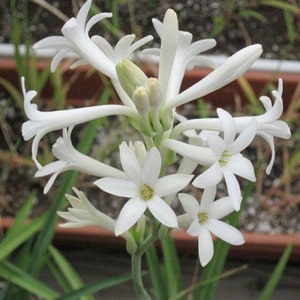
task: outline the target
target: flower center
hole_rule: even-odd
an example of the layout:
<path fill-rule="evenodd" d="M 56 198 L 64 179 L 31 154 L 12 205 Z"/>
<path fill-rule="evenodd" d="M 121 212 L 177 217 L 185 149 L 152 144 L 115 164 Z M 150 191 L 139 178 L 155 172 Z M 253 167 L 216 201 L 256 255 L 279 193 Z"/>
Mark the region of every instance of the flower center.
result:
<path fill-rule="evenodd" d="M 222 154 L 219 160 L 220 165 L 224 166 L 228 163 L 228 159 L 233 155 L 226 149 L 225 149 Z"/>
<path fill-rule="evenodd" d="M 198 212 L 198 220 L 199 224 L 201 224 L 205 223 L 208 219 L 208 213 L 204 212 L 200 212 L 199 214 Z"/>
<path fill-rule="evenodd" d="M 148 185 L 144 184 L 140 192 L 140 195 L 142 199 L 146 201 L 152 198 L 154 193 L 152 187 L 151 189 Z"/>

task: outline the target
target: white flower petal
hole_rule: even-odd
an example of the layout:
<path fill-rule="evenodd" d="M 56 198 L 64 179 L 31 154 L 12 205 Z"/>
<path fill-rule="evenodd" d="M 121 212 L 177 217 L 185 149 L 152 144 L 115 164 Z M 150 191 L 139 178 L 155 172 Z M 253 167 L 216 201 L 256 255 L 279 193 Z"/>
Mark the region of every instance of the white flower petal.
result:
<path fill-rule="evenodd" d="M 177 45 L 178 41 L 178 22 L 176 13 L 172 9 L 168 9 L 166 13 L 164 18 L 162 31 L 161 36 L 161 42 L 160 61 L 158 78 L 162 89 L 164 92 L 167 88 L 170 75 L 174 61 L 174 58 L 176 54 Z"/>
<path fill-rule="evenodd" d="M 240 187 L 238 182 L 236 178 L 231 171 L 227 168 L 222 168 L 222 169 L 224 176 L 229 195 L 233 203 L 234 208 L 237 212 L 240 208 L 242 197 Z"/>
<path fill-rule="evenodd" d="M 259 124 L 258 127 L 257 133 L 260 135 L 262 133 L 273 135 L 273 136 L 285 139 L 289 139 L 291 136 L 291 132 L 289 127 L 287 123 L 281 120 L 277 120 L 271 123 Z"/>
<path fill-rule="evenodd" d="M 47 37 L 37 42 L 32 46 L 34 50 L 35 49 L 50 48 L 56 47 L 54 48 L 58 50 L 62 50 L 68 48 L 69 48 L 70 44 L 68 40 L 65 37 L 61 36 L 50 36 L 52 37 Z"/>
<path fill-rule="evenodd" d="M 224 134 L 224 140 L 225 146 L 226 148 L 233 143 L 236 134 L 236 130 L 234 121 L 232 116 L 226 111 L 222 109 L 218 108 L 217 111 L 223 130 Z"/>
<path fill-rule="evenodd" d="M 130 46 L 134 40 L 135 39 L 135 35 L 133 34 L 129 34 L 131 35 L 126 35 L 121 38 L 118 42 L 115 47 L 115 62 L 117 63 L 121 61 L 124 57 L 124 53 L 126 58 L 127 56 L 127 52 Z"/>
<path fill-rule="evenodd" d="M 198 251 L 200 263 L 202 267 L 206 266 L 209 263 L 213 256 L 214 250 L 214 246 L 212 237 L 210 233 L 206 227 L 202 226 L 201 229 L 198 239 Z"/>
<path fill-rule="evenodd" d="M 222 65 L 195 84 L 181 93 L 170 102 L 168 108 L 172 109 L 173 108 L 178 106 L 184 104 L 208 94 L 222 87 L 230 82 L 234 80 L 244 73 L 262 53 L 262 49 L 261 45 L 256 44 L 247 47 L 239 51 L 233 55 Z"/>
<path fill-rule="evenodd" d="M 138 161 L 134 152 L 129 148 L 125 142 L 122 142 L 119 148 L 120 150 L 120 158 L 123 169 L 129 180 L 136 183 L 136 184 L 140 185 L 142 178 L 141 180 L 142 173 L 142 169 Z"/>
<path fill-rule="evenodd" d="M 146 184 L 152 187 L 154 186 L 158 179 L 161 169 L 161 156 L 157 148 L 153 147 L 152 147 L 146 155 L 144 159 L 144 164 L 142 170 L 141 176 L 141 180 Z"/>
<path fill-rule="evenodd" d="M 176 215 L 174 212 L 167 203 L 160 198 L 160 197 L 155 196 L 148 200 L 147 204 L 150 211 L 155 218 L 164 225 L 171 228 L 178 228 L 178 223 Z"/>
<path fill-rule="evenodd" d="M 192 221 L 193 221 L 192 217 L 188 214 L 187 213 L 182 215 L 181 215 L 177 217 L 179 228 L 185 229 L 185 230 L 190 226 Z"/>
<path fill-rule="evenodd" d="M 228 148 L 229 152 L 233 154 L 238 153 L 245 149 L 245 148 L 249 146 L 249 145 L 253 140 L 257 132 L 257 123 L 255 119 L 253 118 L 245 128 L 236 139 L 236 140 L 232 142 L 232 143 Z"/>
<path fill-rule="evenodd" d="M 199 188 L 205 188 L 216 185 L 217 184 L 222 180 L 223 176 L 221 169 L 218 162 L 216 162 L 209 168 L 198 176 L 192 183 L 195 186 Z"/>
<path fill-rule="evenodd" d="M 117 236 L 120 235 L 129 229 L 136 223 L 146 210 L 147 206 L 145 201 L 135 198 L 126 202 L 121 211 L 117 220 L 117 222 L 115 228 L 115 233 Z"/>
<path fill-rule="evenodd" d="M 208 187 L 204 189 L 202 197 L 200 204 L 200 206 L 199 210 L 201 211 L 205 211 L 207 212 L 210 207 L 213 203 L 216 195 L 216 185 L 215 185 Z"/>
<path fill-rule="evenodd" d="M 201 147 L 193 145 L 191 145 L 175 140 L 171 139 L 167 139 L 162 142 L 162 146 L 172 150 L 179 154 L 192 160 L 198 163 L 203 165 L 208 166 L 212 165 L 217 159 L 217 158 L 213 151 L 210 149 L 206 147 Z"/>
<path fill-rule="evenodd" d="M 201 232 L 202 226 L 199 224 L 198 219 L 197 217 L 196 219 L 194 219 L 190 225 L 190 226 L 187 231 L 188 234 L 192 236 L 199 236 Z"/>
<path fill-rule="evenodd" d="M 50 65 L 51 72 L 54 72 L 59 64 L 69 51 L 70 50 L 66 48 L 66 49 L 61 50 L 56 53 L 53 58 Z"/>
<path fill-rule="evenodd" d="M 244 178 L 253 182 L 256 180 L 255 171 L 254 173 L 254 168 L 250 160 L 246 158 L 239 153 L 230 158 L 228 161 L 227 166 L 234 174 Z"/>
<path fill-rule="evenodd" d="M 129 55 L 145 44 L 152 40 L 153 40 L 153 36 L 149 35 L 146 35 L 148 36 L 142 38 L 139 40 L 138 40 L 131 45 L 128 50 L 128 55 Z"/>
<path fill-rule="evenodd" d="M 65 167 L 67 163 L 62 161 L 54 161 L 56 162 L 52 162 L 44 166 L 35 173 L 35 177 L 41 177 L 49 175 L 59 170 L 60 170 Z"/>
<path fill-rule="evenodd" d="M 222 138 L 218 135 L 213 133 L 205 133 L 203 134 L 207 136 L 207 142 L 209 147 L 215 154 L 218 160 L 220 158 L 225 148 L 226 147 L 224 142 Z"/>
<path fill-rule="evenodd" d="M 87 0 L 82 6 L 78 12 L 76 19 L 76 20 L 81 28 L 83 29 L 85 25 L 85 24 L 88 14 L 90 8 L 92 3 L 92 0 Z"/>
<path fill-rule="evenodd" d="M 175 174 L 171 174 L 173 175 L 169 175 L 159 178 L 157 182 L 154 187 L 155 191 L 156 194 L 161 197 L 171 194 L 174 194 L 186 187 L 193 177 L 193 175 Z"/>
<path fill-rule="evenodd" d="M 112 13 L 100 13 L 95 15 L 87 22 L 85 30 L 85 33 L 88 34 L 88 33 L 92 27 L 93 26 L 97 23 L 106 18 L 110 18 L 112 17 Z"/>
<path fill-rule="evenodd" d="M 98 35 L 95 35 L 91 37 L 91 39 L 105 54 L 107 56 L 112 60 L 114 60 L 114 50 L 110 43 L 104 38 L 103 37 Z"/>
<path fill-rule="evenodd" d="M 232 201 L 230 197 L 224 197 L 213 202 L 209 210 L 209 217 L 215 219 L 221 219 L 226 216 L 232 213 L 235 209 L 234 209 Z"/>
<path fill-rule="evenodd" d="M 105 178 L 98 179 L 98 180 L 94 182 L 94 184 L 104 191 L 113 195 L 124 197 L 139 197 L 139 189 L 137 185 L 130 181 L 116 178 L 105 177 Z"/>
<path fill-rule="evenodd" d="M 269 175 L 274 164 L 275 160 L 275 152 L 274 137 L 271 135 L 263 133 L 258 134 L 261 135 L 266 141 L 271 149 L 271 158 L 269 163 L 266 169 L 266 174 Z"/>
<path fill-rule="evenodd" d="M 207 223 L 207 228 L 215 235 L 226 242 L 232 245 L 240 245 L 244 243 L 245 242 L 243 236 L 240 231 L 235 228 L 232 226 L 224 222 L 214 219 L 209 219 Z"/>
<path fill-rule="evenodd" d="M 186 212 L 194 218 L 197 218 L 197 215 L 199 211 L 199 204 L 197 200 L 191 195 L 184 193 L 180 193 L 179 195 L 178 193 L 178 198 L 183 207 Z"/>

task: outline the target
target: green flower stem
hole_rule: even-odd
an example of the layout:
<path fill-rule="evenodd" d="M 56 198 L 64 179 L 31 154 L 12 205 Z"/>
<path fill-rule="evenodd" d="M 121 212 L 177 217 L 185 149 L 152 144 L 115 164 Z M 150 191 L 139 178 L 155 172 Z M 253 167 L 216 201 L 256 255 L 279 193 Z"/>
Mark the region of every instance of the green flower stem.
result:
<path fill-rule="evenodd" d="M 142 278 L 141 265 L 141 259 L 143 255 L 142 253 L 137 253 L 139 254 L 133 254 L 131 258 L 132 266 L 132 274 L 133 282 L 136 294 L 138 299 L 143 299 L 147 300 L 148 299 L 150 300 L 151 298 L 147 291 L 146 290 L 143 284 Z"/>
<path fill-rule="evenodd" d="M 147 299 L 151 300 L 151 298 L 145 288 L 142 280 L 141 261 L 144 254 L 149 247 L 154 244 L 154 243 L 157 239 L 157 230 L 154 230 L 152 234 L 142 243 L 136 252 L 132 254 L 131 259 L 131 263 L 132 277 L 135 290 L 138 299 L 147 300 Z"/>

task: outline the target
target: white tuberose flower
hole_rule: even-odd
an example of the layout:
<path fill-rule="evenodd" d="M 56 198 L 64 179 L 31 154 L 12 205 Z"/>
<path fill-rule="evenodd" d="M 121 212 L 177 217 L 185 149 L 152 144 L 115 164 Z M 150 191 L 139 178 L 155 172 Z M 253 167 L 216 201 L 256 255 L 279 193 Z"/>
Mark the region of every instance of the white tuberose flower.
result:
<path fill-rule="evenodd" d="M 187 233 L 193 236 L 198 236 L 198 251 L 200 262 L 203 267 L 208 264 L 213 256 L 214 250 L 213 241 L 211 233 L 230 244 L 235 245 L 240 245 L 244 243 L 244 239 L 241 233 L 234 227 L 224 222 L 219 220 L 234 211 L 231 199 L 227 197 L 214 201 L 216 191 L 216 187 L 214 186 L 204 190 L 200 205 L 194 197 L 188 194 L 179 194 L 179 199 L 185 210 L 192 220 L 192 221 L 187 231 Z"/>
<path fill-rule="evenodd" d="M 274 137 L 289 139 L 291 135 L 290 129 L 286 122 L 278 119 L 282 116 L 283 110 L 283 101 L 282 97 L 283 87 L 282 79 L 279 79 L 278 85 L 278 89 L 272 91 L 272 95 L 274 96 L 275 100 L 273 106 L 270 97 L 264 96 L 260 97 L 260 101 L 261 101 L 266 111 L 265 113 L 259 116 L 254 117 L 257 122 L 257 135 L 261 136 L 266 140 L 269 145 L 271 149 L 272 153 L 271 159 L 266 169 L 266 173 L 269 174 L 271 170 L 275 160 L 275 152 Z M 252 118 L 250 117 L 239 117 L 235 119 L 235 123 L 238 129 L 243 128 L 247 122 Z"/>
<path fill-rule="evenodd" d="M 213 134 L 209 134 L 207 137 L 207 141 L 210 148 L 216 155 L 216 161 L 212 164 L 210 168 L 201 174 L 193 181 L 193 185 L 200 188 L 204 188 L 215 185 L 220 182 L 223 177 L 224 177 L 227 187 L 229 195 L 233 202 L 233 205 L 236 210 L 240 210 L 241 199 L 242 199 L 240 187 L 235 175 L 237 175 L 252 181 L 256 180 L 252 163 L 240 153 L 243 150 L 251 143 L 256 133 L 256 122 L 253 118 L 247 126 L 235 140 L 236 132 L 234 121 L 231 115 L 222 109 L 217 109 L 218 114 L 224 134 L 223 140 L 219 135 Z"/>
<path fill-rule="evenodd" d="M 31 103 L 37 92 L 33 90 L 27 92 L 25 88 L 25 80 L 23 76 L 21 79 L 23 96 L 24 96 L 24 109 L 29 120 L 23 123 L 22 128 L 22 133 L 24 140 L 28 140 L 33 137 L 34 137 L 32 145 L 32 157 L 38 168 L 42 167 L 36 159 L 38 149 L 38 145 L 43 136 L 52 131 L 58 130 L 63 128 L 72 126 L 106 116 L 115 115 L 126 115 L 135 118 L 136 114 L 134 109 L 120 105 L 103 105 L 88 107 L 65 110 L 46 112 L 38 111 L 36 104 Z"/>
<path fill-rule="evenodd" d="M 235 209 L 239 211 L 241 200 L 241 193 L 239 185 L 235 175 L 237 175 L 252 181 L 256 180 L 252 163 L 240 153 L 243 150 L 251 143 L 256 133 L 256 121 L 253 117 L 244 128 L 238 137 L 235 139 L 237 131 L 234 120 L 230 114 L 221 109 L 217 109 L 221 131 L 224 135 L 223 139 L 213 131 L 210 134 L 209 131 L 205 131 L 208 147 L 204 147 L 191 145 L 172 139 L 167 139 L 163 141 L 162 145 L 172 150 L 186 158 L 188 158 L 199 164 L 210 167 L 202 173 L 193 181 L 193 185 L 199 188 L 206 188 L 218 184 L 224 176 L 229 195 L 232 199 Z"/>
<path fill-rule="evenodd" d="M 73 190 L 77 197 L 70 195 L 65 195 L 72 207 L 69 207 L 67 212 L 58 211 L 57 214 L 62 218 L 66 220 L 66 223 L 60 224 L 59 227 L 70 228 L 79 228 L 89 226 L 96 226 L 109 231 L 113 232 L 116 224 L 115 220 L 98 210 L 92 205 L 84 194 L 84 193 L 80 191 L 73 187 Z M 130 246 L 132 251 L 136 248 L 136 244 L 132 236 L 129 232 L 126 232 L 121 235 L 127 241 L 127 245 Z"/>
<path fill-rule="evenodd" d="M 64 25 L 61 30 L 64 36 L 54 36 L 45 38 L 35 44 L 33 48 L 37 49 L 42 48 L 54 48 L 57 52 L 51 63 L 51 71 L 55 70 L 60 61 L 65 57 L 67 53 L 74 53 L 79 59 L 76 64 L 77 65 L 87 62 L 106 75 L 110 77 L 115 77 L 114 64 L 103 52 L 89 37 L 88 33 L 92 26 L 103 19 L 111 17 L 112 13 L 101 13 L 96 15 L 86 23 L 88 14 L 92 1 L 88 0 L 80 9 L 76 18 L 69 19 Z"/>
<path fill-rule="evenodd" d="M 207 50 L 208 50 L 216 45 L 216 41 L 213 39 L 207 39 L 198 41 L 192 43 L 192 34 L 188 32 L 178 30 L 178 23 L 177 16 L 174 10 L 168 9 L 164 17 L 163 23 L 156 19 L 152 20 L 155 29 L 161 40 L 161 48 L 147 49 L 143 50 L 143 53 L 153 55 L 159 55 L 160 60 L 159 65 L 159 70 L 158 79 L 163 91 L 164 95 L 163 97 L 166 102 L 178 95 L 183 77 L 186 70 L 194 67 L 194 65 L 201 65 L 215 68 L 217 65 L 209 59 L 202 57 L 198 54 Z"/>
<path fill-rule="evenodd" d="M 89 34 L 90 29 L 98 22 L 106 18 L 110 18 L 113 13 L 100 13 L 94 16 L 88 21 L 87 20 L 88 14 L 92 1 L 88 0 L 80 9 L 76 18 L 72 18 L 67 21 L 61 29 L 63 36 L 54 36 L 45 38 L 35 44 L 33 48 L 37 49 L 42 48 L 52 48 L 58 51 L 57 52 L 51 62 L 51 70 L 54 71 L 61 60 L 69 53 L 75 54 L 78 60 L 71 66 L 74 67 L 85 64 L 89 64 L 104 74 L 112 79 L 117 79 L 115 68 L 115 64 L 122 59 L 126 58 L 132 54 L 135 50 L 151 40 L 153 36 L 148 36 L 134 43 L 133 42 L 135 35 L 128 35 L 120 39 L 114 50 L 101 36 L 94 35 L 90 39 Z"/>
<path fill-rule="evenodd" d="M 147 153 L 143 164 L 141 164 L 133 151 L 123 142 L 120 146 L 120 155 L 121 163 L 127 179 L 112 178 L 110 177 L 99 179 L 95 183 L 99 188 L 111 194 L 123 197 L 131 198 L 123 207 L 118 218 L 114 234 L 119 235 L 126 231 L 135 224 L 148 208 L 154 217 L 165 226 L 173 228 L 178 227 L 177 219 L 174 212 L 161 197 L 171 194 L 176 193 L 185 187 L 190 181 L 192 176 L 178 174 L 170 175 L 160 178 L 159 175 L 161 168 L 161 157 L 159 151 L 154 147 Z"/>
<path fill-rule="evenodd" d="M 53 155 L 60 160 L 49 163 L 41 168 L 35 173 L 35 177 L 40 177 L 52 174 L 50 178 L 44 188 L 45 195 L 49 190 L 53 184 L 56 178 L 59 174 L 68 170 L 75 170 L 87 174 L 99 177 L 109 176 L 113 176 L 117 177 L 124 178 L 124 173 L 119 170 L 94 159 L 77 151 L 73 146 L 71 139 L 71 133 L 73 128 L 63 128 L 63 137 L 59 137 L 54 145 L 53 144 L 52 151 Z"/>
<path fill-rule="evenodd" d="M 57 214 L 61 217 L 68 222 L 58 225 L 61 227 L 70 228 L 78 228 L 88 226 L 96 226 L 112 232 L 114 231 L 115 221 L 111 218 L 98 210 L 92 205 L 84 194 L 84 193 L 80 191 L 75 188 L 72 188 L 77 197 L 70 195 L 65 195 L 71 205 L 67 212 L 58 211 Z"/>

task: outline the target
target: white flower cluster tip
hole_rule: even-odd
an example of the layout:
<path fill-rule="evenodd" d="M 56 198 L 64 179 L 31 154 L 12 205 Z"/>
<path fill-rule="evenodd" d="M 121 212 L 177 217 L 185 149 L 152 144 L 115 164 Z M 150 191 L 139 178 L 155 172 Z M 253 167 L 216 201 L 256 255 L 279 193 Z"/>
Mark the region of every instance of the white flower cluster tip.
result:
<path fill-rule="evenodd" d="M 99 35 L 89 36 L 90 29 L 96 23 L 110 17 L 112 13 L 100 13 L 87 20 L 92 0 L 88 0 L 81 8 L 76 18 L 69 19 L 62 28 L 62 36 L 48 37 L 35 44 L 34 48 L 53 48 L 57 51 L 50 66 L 53 71 L 68 53 L 72 53 L 76 58 L 75 67 L 81 64 L 89 64 L 109 78 L 120 98 L 121 104 L 114 104 L 47 112 L 40 112 L 32 101 L 36 95 L 35 91 L 26 91 L 24 77 L 22 81 L 25 112 L 29 120 L 23 124 L 22 131 L 25 141 L 33 138 L 32 155 L 38 169 L 36 177 L 51 175 L 44 191 L 48 192 L 58 175 L 66 170 L 75 170 L 94 176 L 96 185 L 105 192 L 121 197 L 129 198 L 115 220 L 98 211 L 81 192 L 75 189 L 77 197 L 66 196 L 72 207 L 66 212 L 59 212 L 60 216 L 66 220 L 65 227 L 78 227 L 90 225 L 99 226 L 125 238 L 132 252 L 137 249 L 146 232 L 159 235 L 166 228 L 186 228 L 189 235 L 198 236 L 200 262 L 204 267 L 213 257 L 213 243 L 212 234 L 234 245 L 240 245 L 245 241 L 239 231 L 220 219 L 241 208 L 242 194 L 237 176 L 252 181 L 256 180 L 252 162 L 241 153 L 253 140 L 256 135 L 264 137 L 272 151 L 272 158 L 265 172 L 270 173 L 275 157 L 274 137 L 290 138 L 290 131 L 288 125 L 279 119 L 283 112 L 282 89 L 282 81 L 279 80 L 278 90 L 273 91 L 274 105 L 269 97 L 262 97 L 261 101 L 267 112 L 259 116 L 234 117 L 221 108 L 217 108 L 217 118 L 200 118 L 189 120 L 177 113 L 176 108 L 222 87 L 242 75 L 262 53 L 261 45 L 254 45 L 241 49 L 220 66 L 200 54 L 216 45 L 215 40 L 209 39 L 192 42 L 192 33 L 179 30 L 177 16 L 173 9 L 168 9 L 162 22 L 154 18 L 153 24 L 161 42 L 159 48 L 143 49 L 143 55 L 157 56 L 159 60 L 158 78 L 149 78 L 132 60 L 135 51 L 153 39 L 151 35 L 134 42 L 135 35 L 127 35 L 121 38 L 114 47 Z M 81 123 L 113 115 L 122 115 L 128 117 L 130 122 L 140 133 L 142 140 L 134 143 L 123 141 L 119 148 L 122 171 L 78 152 L 72 144 L 71 137 L 72 128 Z M 61 129 L 63 134 L 53 146 L 52 153 L 57 160 L 44 166 L 38 161 L 38 144 L 45 134 Z M 205 66 L 213 69 L 207 76 L 185 90 L 179 91 L 186 70 L 196 66 Z M 179 193 L 178 198 L 186 213 L 178 217 L 172 208 L 172 204 L 178 193 L 191 184 L 202 191 L 202 201 L 187 193 Z M 215 200 L 220 181 L 224 181 L 228 196 Z M 176 153 L 181 159 L 179 166 L 176 170 L 174 160 Z M 186 137 L 188 141 L 182 142 L 181 134 Z M 168 174 L 169 170 L 175 170 L 173 174 Z"/>

